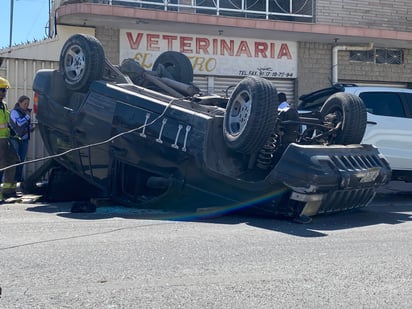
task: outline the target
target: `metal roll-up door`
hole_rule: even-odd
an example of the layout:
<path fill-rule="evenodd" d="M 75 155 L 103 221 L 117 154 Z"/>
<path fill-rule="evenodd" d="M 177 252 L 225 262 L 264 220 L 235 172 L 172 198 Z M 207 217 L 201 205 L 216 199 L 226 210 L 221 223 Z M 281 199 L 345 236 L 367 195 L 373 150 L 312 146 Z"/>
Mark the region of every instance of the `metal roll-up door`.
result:
<path fill-rule="evenodd" d="M 194 76 L 193 83 L 196 86 L 200 89 L 202 95 L 203 94 L 208 94 L 208 77 L 206 76 Z"/>
<path fill-rule="evenodd" d="M 289 104 L 294 104 L 296 105 L 297 103 L 295 99 L 295 84 L 294 79 L 271 79 L 271 82 L 276 86 L 278 93 L 281 92 L 285 93 L 286 95 L 287 100 Z"/>
<path fill-rule="evenodd" d="M 227 96 L 229 97 L 234 88 L 242 79 L 243 78 L 237 77 L 213 77 L 214 87 L 213 86 L 214 92 L 212 93 L 223 96 Z"/>

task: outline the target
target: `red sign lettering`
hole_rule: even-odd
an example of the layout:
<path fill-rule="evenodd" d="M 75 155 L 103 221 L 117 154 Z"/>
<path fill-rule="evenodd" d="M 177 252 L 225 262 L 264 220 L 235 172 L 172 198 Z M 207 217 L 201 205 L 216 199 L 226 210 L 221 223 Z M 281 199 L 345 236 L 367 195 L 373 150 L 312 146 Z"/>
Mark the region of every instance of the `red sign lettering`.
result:
<path fill-rule="evenodd" d="M 135 36 L 130 32 L 126 32 L 127 42 L 132 50 L 149 51 L 159 51 L 164 50 L 166 45 L 166 50 L 173 50 L 188 54 L 204 55 L 225 56 L 238 57 L 245 56 L 249 58 L 280 59 L 285 58 L 289 60 L 293 58 L 287 43 L 281 43 L 276 55 L 276 46 L 274 42 L 232 39 L 189 36 L 181 36 L 169 34 L 162 34 L 138 32 Z M 147 46 L 142 46 L 144 41 Z"/>

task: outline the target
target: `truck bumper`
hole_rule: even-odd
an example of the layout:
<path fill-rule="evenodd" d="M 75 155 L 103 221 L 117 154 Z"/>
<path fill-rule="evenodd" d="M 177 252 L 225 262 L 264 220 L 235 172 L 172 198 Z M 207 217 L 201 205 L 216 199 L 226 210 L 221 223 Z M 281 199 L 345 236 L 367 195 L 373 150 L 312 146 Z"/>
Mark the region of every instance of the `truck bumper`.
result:
<path fill-rule="evenodd" d="M 292 208 L 295 216 L 311 216 L 323 213 L 329 213 L 365 207 L 371 202 L 376 193 L 376 189 L 390 181 L 391 177 L 391 170 L 388 162 L 378 149 L 372 145 L 322 146 L 317 146 L 290 144 L 279 162 L 269 175 L 268 180 L 273 182 L 280 181 L 291 190 L 289 206 L 289 214 Z"/>

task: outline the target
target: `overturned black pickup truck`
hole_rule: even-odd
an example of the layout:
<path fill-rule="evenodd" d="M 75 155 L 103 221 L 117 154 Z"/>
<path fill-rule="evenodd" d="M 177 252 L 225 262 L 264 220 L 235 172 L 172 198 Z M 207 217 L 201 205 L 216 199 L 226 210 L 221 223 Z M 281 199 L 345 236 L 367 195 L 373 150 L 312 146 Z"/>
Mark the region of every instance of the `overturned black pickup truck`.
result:
<path fill-rule="evenodd" d="M 45 147 L 58 165 L 49 174 L 49 188 L 55 188 L 65 174 L 73 183 L 63 185 L 65 190 L 79 183 L 73 197 L 78 193 L 82 198 L 105 197 L 123 205 L 146 208 L 153 207 L 174 210 L 191 211 L 213 209 L 223 212 L 248 209 L 267 215 L 281 215 L 298 218 L 365 207 L 374 198 L 377 188 L 391 180 L 391 170 L 385 158 L 372 145 L 360 145 L 366 125 L 366 110 L 361 99 L 346 93 L 333 94 L 318 112 L 302 112 L 291 107 L 278 111 L 277 89 L 270 81 L 257 77 L 246 77 L 237 84 L 229 96 L 205 95 L 193 84 L 193 71 L 189 59 L 181 53 L 167 50 L 157 58 L 151 71 L 144 70 L 134 59 L 126 59 L 119 65 L 114 65 L 107 60 L 100 42 L 92 36 L 75 34 L 66 41 L 61 51 L 59 70 L 39 70 L 34 78 L 35 104 L 34 108 Z"/>

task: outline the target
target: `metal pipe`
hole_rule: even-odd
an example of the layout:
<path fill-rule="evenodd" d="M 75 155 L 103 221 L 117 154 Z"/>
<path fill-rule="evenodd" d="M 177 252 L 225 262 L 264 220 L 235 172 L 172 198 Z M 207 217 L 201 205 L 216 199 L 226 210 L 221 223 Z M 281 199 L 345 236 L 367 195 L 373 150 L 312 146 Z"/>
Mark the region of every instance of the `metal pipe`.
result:
<path fill-rule="evenodd" d="M 188 84 L 182 83 L 178 81 L 165 77 L 161 77 L 160 80 L 162 81 L 168 86 L 178 91 L 184 95 L 188 96 L 192 96 L 199 93 L 200 91 L 196 86 Z"/>
<path fill-rule="evenodd" d="M 372 50 L 374 46 L 374 43 L 370 43 L 366 46 L 358 46 L 338 45 L 334 46 L 332 52 L 332 84 L 336 84 L 338 81 L 338 52 L 341 51 L 363 51 Z"/>
<path fill-rule="evenodd" d="M 144 75 L 145 79 L 146 79 L 160 88 L 165 91 L 169 93 L 169 95 L 171 95 L 177 98 L 183 98 L 184 96 L 180 93 L 164 83 L 159 77 L 153 75 L 148 72 L 145 72 Z"/>

